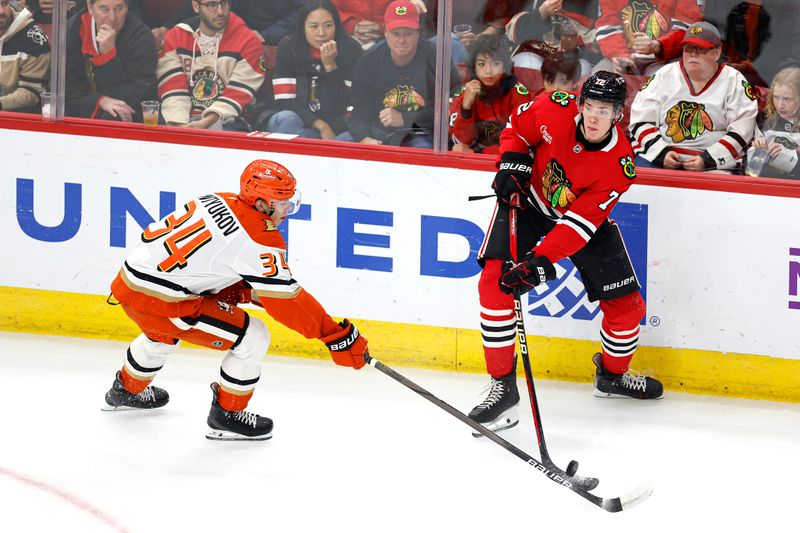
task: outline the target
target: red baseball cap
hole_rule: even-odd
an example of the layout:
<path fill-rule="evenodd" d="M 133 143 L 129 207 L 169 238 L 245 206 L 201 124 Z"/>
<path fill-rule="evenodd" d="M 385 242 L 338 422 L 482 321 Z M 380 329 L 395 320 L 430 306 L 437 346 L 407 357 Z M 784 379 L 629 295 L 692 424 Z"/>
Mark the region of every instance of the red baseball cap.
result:
<path fill-rule="evenodd" d="M 407 0 L 395 0 L 388 5 L 384 15 L 385 30 L 389 31 L 399 27 L 415 29 L 419 29 L 419 12 L 416 6 Z"/>
<path fill-rule="evenodd" d="M 681 44 L 692 44 L 699 47 L 709 49 L 716 47 L 721 46 L 721 38 L 718 30 L 711 24 L 707 22 L 698 22 L 693 24 L 686 30 L 684 38 Z"/>

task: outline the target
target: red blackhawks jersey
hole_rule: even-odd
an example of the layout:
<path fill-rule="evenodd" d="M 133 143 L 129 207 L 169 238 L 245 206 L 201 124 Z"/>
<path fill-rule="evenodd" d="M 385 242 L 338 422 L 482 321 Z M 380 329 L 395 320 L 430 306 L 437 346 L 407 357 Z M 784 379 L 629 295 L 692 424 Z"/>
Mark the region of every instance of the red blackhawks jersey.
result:
<path fill-rule="evenodd" d="M 701 0 L 600 0 L 599 16 L 596 23 L 596 40 L 604 56 L 610 58 L 622 55 L 629 55 L 635 33 L 643 33 L 656 40 L 675 32 L 679 42 L 690 25 L 702 19 Z"/>
<path fill-rule="evenodd" d="M 286 246 L 283 238 L 271 220 L 230 193 L 214 193 L 195 198 L 164 219 L 147 227 L 141 235 L 142 243 L 129 254 L 111 288 L 114 296 L 121 302 L 153 315 L 168 317 L 192 316 L 199 308 L 204 296 L 213 295 L 232 285 L 242 282 L 252 289 L 253 300 L 261 304 L 273 318 L 309 338 L 319 338 L 341 330 L 315 299 L 303 289 L 293 277 L 286 260 Z"/>
<path fill-rule="evenodd" d="M 516 80 L 513 76 L 505 76 L 501 81 L 494 95 L 478 96 L 469 110 L 462 109 L 461 105 L 464 97 L 464 85 L 456 91 L 450 105 L 450 115 L 449 132 L 453 142 L 471 146 L 476 152 L 489 153 L 497 153 L 500 135 L 511 113 L 524 103 L 531 100 L 531 96 L 527 88 Z"/>
<path fill-rule="evenodd" d="M 501 135 L 500 155 L 506 152 L 530 153 L 533 157 L 529 203 L 545 217 L 555 222 L 555 227 L 547 234 L 536 248 L 536 255 L 545 257 L 554 263 L 579 251 L 593 236 L 597 229 L 607 218 L 621 196 L 634 182 L 636 175 L 630 143 L 618 124 L 613 125 L 609 136 L 601 143 L 590 143 L 584 140 L 578 129 L 581 117 L 576 104 L 577 96 L 571 93 L 556 91 L 540 95 L 536 101 L 522 105 L 512 114 L 508 125 Z"/>

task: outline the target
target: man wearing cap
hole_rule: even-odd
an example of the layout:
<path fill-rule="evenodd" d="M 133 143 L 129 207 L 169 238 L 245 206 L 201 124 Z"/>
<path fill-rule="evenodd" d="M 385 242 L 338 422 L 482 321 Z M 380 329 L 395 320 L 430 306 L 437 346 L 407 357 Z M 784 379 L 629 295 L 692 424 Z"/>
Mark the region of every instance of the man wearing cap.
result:
<path fill-rule="evenodd" d="M 367 144 L 384 144 L 426 148 L 432 147 L 434 120 L 434 96 L 436 53 L 435 44 L 420 40 L 419 11 L 410 0 L 395 0 L 388 5 L 384 15 L 385 29 L 384 35 L 386 40 L 373 46 L 357 63 L 353 77 L 352 98 L 354 106 L 349 125 L 349 131 L 339 135 L 338 140 L 355 141 Z M 450 62 L 450 89 L 458 85 L 459 79 L 455 66 Z"/>
<path fill-rule="evenodd" d="M 682 54 L 679 62 L 668 64 L 648 79 L 637 95 L 631 107 L 630 129 L 638 166 L 696 171 L 740 169 L 745 148 L 752 141 L 758 111 L 755 90 L 737 70 L 718 63 L 721 53 L 721 40 L 718 30 L 707 22 L 698 22 L 689 27 L 682 42 Z"/>

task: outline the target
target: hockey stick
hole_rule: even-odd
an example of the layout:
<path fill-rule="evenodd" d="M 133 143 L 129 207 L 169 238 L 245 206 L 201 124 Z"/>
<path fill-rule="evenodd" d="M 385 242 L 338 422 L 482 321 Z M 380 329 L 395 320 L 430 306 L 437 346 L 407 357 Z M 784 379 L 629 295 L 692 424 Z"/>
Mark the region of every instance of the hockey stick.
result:
<path fill-rule="evenodd" d="M 648 482 L 644 482 L 625 496 L 612 498 L 603 498 L 591 493 L 573 477 L 565 476 L 561 470 L 552 468 L 543 462 L 537 460 L 477 422 L 415 383 L 366 353 L 365 362 L 428 400 L 477 431 L 533 467 L 556 483 L 569 489 L 595 505 L 609 512 L 617 512 L 628 509 L 643 501 L 652 494 L 652 485 Z"/>
<path fill-rule="evenodd" d="M 599 479 L 591 477 L 575 476 L 579 465 L 575 459 L 569 462 L 566 470 L 562 470 L 554 464 L 548 453 L 542 426 L 531 366 L 522 311 L 520 289 L 514 288 L 514 306 L 517 335 L 526 378 L 528 392 L 540 455 L 542 463 L 552 470 L 560 472 L 564 476 L 573 479 L 587 491 L 592 490 L 599 484 Z M 509 245 L 510 253 L 514 263 L 517 263 L 517 209 L 520 204 L 519 194 L 513 194 L 510 201 L 509 214 Z"/>

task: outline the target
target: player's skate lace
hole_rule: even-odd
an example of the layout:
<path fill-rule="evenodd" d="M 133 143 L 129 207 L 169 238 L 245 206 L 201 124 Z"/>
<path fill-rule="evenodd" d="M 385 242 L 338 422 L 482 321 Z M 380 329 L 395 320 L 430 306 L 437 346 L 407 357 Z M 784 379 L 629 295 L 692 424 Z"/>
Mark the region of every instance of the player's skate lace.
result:
<path fill-rule="evenodd" d="M 146 401 L 155 401 L 155 394 L 151 386 L 147 386 L 143 391 L 136 395 L 137 398 Z"/>
<path fill-rule="evenodd" d="M 489 390 L 489 394 L 484 401 L 479 404 L 478 407 L 490 407 L 499 401 L 504 394 L 504 386 L 503 382 L 492 377 L 490 383 L 485 387 L 481 393 L 482 394 Z"/>
<path fill-rule="evenodd" d="M 646 392 L 646 377 L 635 372 L 629 371 L 621 375 L 621 383 L 623 387 L 633 390 L 641 390 L 642 392 Z"/>
<path fill-rule="evenodd" d="M 230 415 L 236 420 L 250 426 L 254 428 L 256 427 L 257 419 L 257 414 L 245 411 L 239 411 L 235 412 L 231 412 Z"/>

